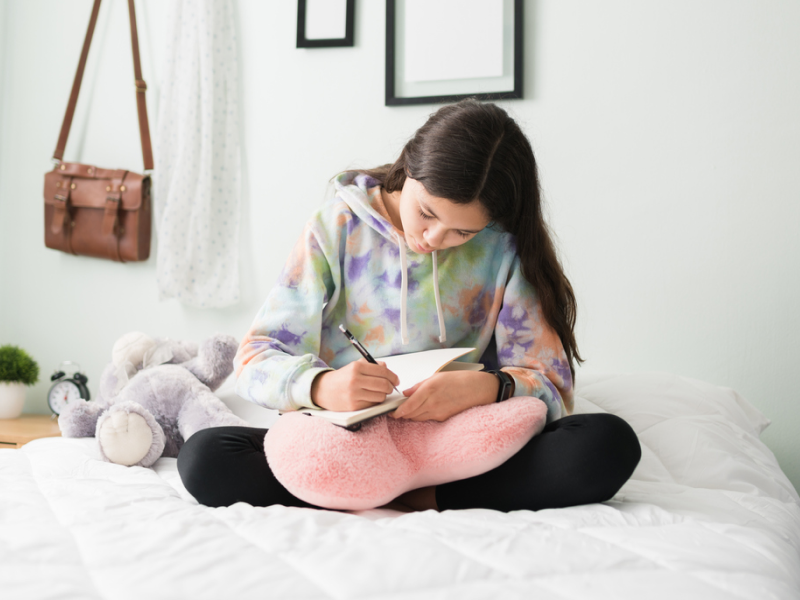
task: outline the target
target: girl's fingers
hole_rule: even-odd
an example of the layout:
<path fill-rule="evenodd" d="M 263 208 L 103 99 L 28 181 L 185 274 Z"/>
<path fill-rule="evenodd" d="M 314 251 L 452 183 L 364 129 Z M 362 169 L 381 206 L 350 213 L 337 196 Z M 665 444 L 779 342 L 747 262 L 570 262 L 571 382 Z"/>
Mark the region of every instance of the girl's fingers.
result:
<path fill-rule="evenodd" d="M 399 385 L 399 380 L 398 376 L 388 369 L 384 363 L 374 364 L 368 362 L 362 359 L 360 366 L 359 373 L 370 376 L 383 378 L 389 381 L 393 385 Z"/>
<path fill-rule="evenodd" d="M 394 390 L 391 382 L 384 378 L 372 376 L 360 376 L 355 382 L 358 387 L 362 389 L 374 392 L 379 392 L 385 395 L 389 394 Z"/>
<path fill-rule="evenodd" d="M 369 404 L 364 405 L 363 408 L 376 404 L 384 402 L 386 398 L 386 393 L 378 392 L 362 389 L 356 395 L 355 401 L 360 402 L 365 402 Z"/>
<path fill-rule="evenodd" d="M 424 406 L 428 398 L 415 398 L 411 397 L 406 401 L 391 415 L 396 418 L 414 419 L 419 414 L 426 412 L 427 410 Z"/>
<path fill-rule="evenodd" d="M 409 397 L 415 393 L 421 384 L 423 382 L 420 382 L 409 388 L 405 390 L 402 390 L 402 394 L 407 397 Z"/>

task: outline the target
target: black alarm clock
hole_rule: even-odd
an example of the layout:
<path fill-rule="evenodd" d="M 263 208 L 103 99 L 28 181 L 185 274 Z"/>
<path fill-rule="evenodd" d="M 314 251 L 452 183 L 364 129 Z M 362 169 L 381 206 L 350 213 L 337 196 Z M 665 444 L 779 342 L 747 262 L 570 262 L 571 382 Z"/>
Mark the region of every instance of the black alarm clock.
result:
<path fill-rule="evenodd" d="M 52 385 L 47 396 L 49 408 L 56 415 L 60 415 L 67 405 L 90 400 L 90 394 L 87 386 L 88 378 L 79 371 L 80 366 L 70 361 L 63 361 L 51 377 Z"/>

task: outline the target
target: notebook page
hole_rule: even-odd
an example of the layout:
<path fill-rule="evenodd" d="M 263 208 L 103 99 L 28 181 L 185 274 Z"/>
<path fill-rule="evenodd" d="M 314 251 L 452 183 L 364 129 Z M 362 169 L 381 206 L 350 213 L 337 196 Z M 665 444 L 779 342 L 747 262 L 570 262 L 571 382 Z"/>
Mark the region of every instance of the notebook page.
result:
<path fill-rule="evenodd" d="M 401 392 L 430 377 L 451 361 L 474 350 L 470 348 L 446 348 L 379 358 L 375 357 L 378 362 L 385 362 L 388 369 L 395 373 L 401 382 L 396 388 Z M 386 397 L 389 400 L 400 397 L 396 391 Z"/>

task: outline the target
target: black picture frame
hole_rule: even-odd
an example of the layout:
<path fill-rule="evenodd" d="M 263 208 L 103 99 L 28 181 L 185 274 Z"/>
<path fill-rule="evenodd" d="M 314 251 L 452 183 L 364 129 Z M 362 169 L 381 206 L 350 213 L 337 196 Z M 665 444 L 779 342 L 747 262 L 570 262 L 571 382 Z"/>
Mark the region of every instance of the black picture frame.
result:
<path fill-rule="evenodd" d="M 296 47 L 301 48 L 354 47 L 354 26 L 355 0 L 346 0 L 346 30 L 345 37 L 341 38 L 325 39 L 306 39 L 306 25 L 307 5 L 306 0 L 298 0 L 297 36 Z"/>
<path fill-rule="evenodd" d="M 396 92 L 396 59 L 400 50 L 397 46 L 397 0 L 386 0 L 386 55 L 385 106 L 399 106 L 456 102 L 466 98 L 473 98 L 492 101 L 512 99 L 521 99 L 523 95 L 523 30 L 523 0 L 508 0 L 513 2 L 513 89 L 485 92 L 425 95 L 415 96 L 399 96 Z"/>

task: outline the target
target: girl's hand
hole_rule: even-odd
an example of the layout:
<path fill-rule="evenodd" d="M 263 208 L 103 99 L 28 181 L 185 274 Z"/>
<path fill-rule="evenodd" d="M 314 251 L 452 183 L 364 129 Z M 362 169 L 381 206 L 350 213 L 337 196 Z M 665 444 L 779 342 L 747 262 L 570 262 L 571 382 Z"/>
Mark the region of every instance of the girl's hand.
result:
<path fill-rule="evenodd" d="M 384 401 L 387 395 L 393 391 L 393 386 L 399 385 L 399 378 L 386 367 L 385 363 L 371 364 L 363 358 L 335 371 L 323 372 L 314 379 L 311 389 L 311 400 L 318 406 L 325 409 L 338 412 L 359 410 Z"/>
<path fill-rule="evenodd" d="M 471 407 L 483 404 L 490 404 L 496 401 L 500 383 L 494 375 L 478 371 L 454 371 L 437 373 L 428 379 L 407 390 L 400 390 L 409 398 L 390 415 L 394 418 L 403 418 L 419 421 L 429 420 L 442 421 Z"/>

